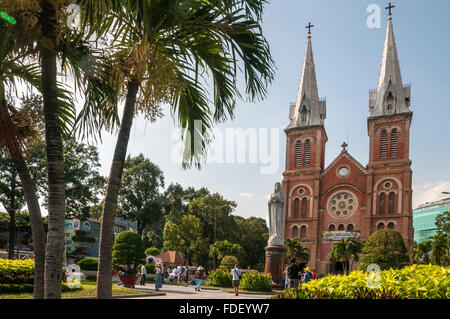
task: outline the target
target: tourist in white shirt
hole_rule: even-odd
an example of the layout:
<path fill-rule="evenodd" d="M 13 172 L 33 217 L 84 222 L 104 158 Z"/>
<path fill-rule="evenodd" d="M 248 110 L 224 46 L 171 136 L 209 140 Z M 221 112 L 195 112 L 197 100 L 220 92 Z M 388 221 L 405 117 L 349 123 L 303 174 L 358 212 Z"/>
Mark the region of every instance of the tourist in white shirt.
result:
<path fill-rule="evenodd" d="M 232 283 L 234 288 L 235 294 L 237 297 L 239 293 L 239 285 L 241 273 L 241 271 L 238 267 L 238 263 L 237 265 L 236 263 L 235 268 L 234 267 L 231 271 L 232 277 L 233 275 L 233 279 Z"/>
<path fill-rule="evenodd" d="M 147 273 L 146 270 L 146 266 L 144 265 L 143 264 L 140 271 L 141 275 L 140 285 L 144 285 L 145 286 L 146 277 Z"/>

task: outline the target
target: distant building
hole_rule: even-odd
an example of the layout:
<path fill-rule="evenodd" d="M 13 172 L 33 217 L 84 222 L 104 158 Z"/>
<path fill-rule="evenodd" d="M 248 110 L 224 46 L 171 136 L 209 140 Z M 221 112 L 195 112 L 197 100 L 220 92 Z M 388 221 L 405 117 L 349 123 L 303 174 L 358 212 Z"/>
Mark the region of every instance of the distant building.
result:
<path fill-rule="evenodd" d="M 153 257 L 153 262 L 154 262 L 159 259 L 161 259 L 161 261 L 164 265 L 164 267 L 171 267 L 184 265 L 188 266 L 188 260 L 179 253 L 175 251 L 167 251 L 159 255 Z M 193 265 L 197 265 L 194 262 Z"/>
<path fill-rule="evenodd" d="M 65 221 L 66 236 L 65 241 L 67 254 L 70 255 L 80 257 L 98 257 L 100 230 L 101 221 L 89 218 L 86 220 L 82 221 L 78 219 L 69 219 Z M 130 230 L 131 231 L 136 231 L 137 226 L 135 222 L 128 221 L 115 217 L 114 236 L 116 236 L 121 232 Z"/>
<path fill-rule="evenodd" d="M 442 213 L 450 210 L 450 197 L 435 202 L 427 203 L 421 205 L 417 208 L 413 210 L 413 219 L 414 235 L 414 239 L 416 243 L 420 243 L 425 241 L 436 234 L 435 218 Z"/>

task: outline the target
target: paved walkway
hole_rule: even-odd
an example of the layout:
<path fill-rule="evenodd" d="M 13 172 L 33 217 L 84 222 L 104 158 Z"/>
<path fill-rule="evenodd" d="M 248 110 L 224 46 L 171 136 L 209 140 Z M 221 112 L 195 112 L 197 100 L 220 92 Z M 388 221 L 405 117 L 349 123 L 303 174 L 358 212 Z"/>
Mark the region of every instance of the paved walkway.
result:
<path fill-rule="evenodd" d="M 234 293 L 222 292 L 221 290 L 203 289 L 199 292 L 195 291 L 195 286 L 184 287 L 180 286 L 172 285 L 162 285 L 164 286 L 158 291 L 167 294 L 164 296 L 153 296 L 137 297 L 132 299 L 181 299 L 179 298 L 188 299 L 267 299 L 273 295 L 267 294 L 251 294 L 239 293 L 239 296 L 235 296 Z M 145 287 L 140 285 L 134 287 L 147 290 L 154 291 L 154 284 L 146 284 Z"/>

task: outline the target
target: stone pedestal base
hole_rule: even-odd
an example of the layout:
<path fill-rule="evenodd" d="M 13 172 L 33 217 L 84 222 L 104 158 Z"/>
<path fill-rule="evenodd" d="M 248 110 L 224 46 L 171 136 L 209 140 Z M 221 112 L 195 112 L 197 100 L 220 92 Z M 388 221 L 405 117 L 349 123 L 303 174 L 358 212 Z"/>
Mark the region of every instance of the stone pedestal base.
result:
<path fill-rule="evenodd" d="M 272 277 L 272 281 L 277 284 L 282 277 L 283 258 L 285 254 L 286 249 L 282 246 L 267 246 L 265 249 L 266 253 L 265 268 L 265 273 L 270 273 Z"/>

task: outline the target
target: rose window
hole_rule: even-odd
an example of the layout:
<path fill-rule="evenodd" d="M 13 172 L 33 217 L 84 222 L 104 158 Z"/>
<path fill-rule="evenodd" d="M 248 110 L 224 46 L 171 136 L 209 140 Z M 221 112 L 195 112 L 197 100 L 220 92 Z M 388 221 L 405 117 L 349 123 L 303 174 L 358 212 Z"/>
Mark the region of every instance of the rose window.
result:
<path fill-rule="evenodd" d="M 356 211 L 357 201 L 355 197 L 351 194 L 346 192 L 338 193 L 331 198 L 328 205 L 329 209 L 329 213 L 333 216 L 339 218 L 345 218 L 351 216 Z"/>

